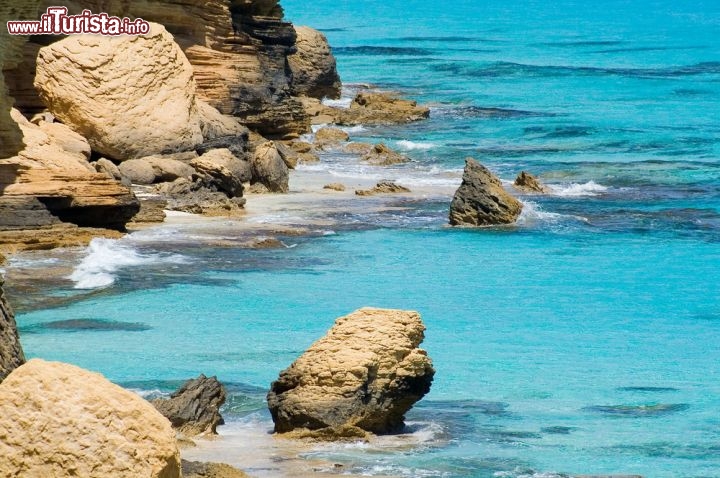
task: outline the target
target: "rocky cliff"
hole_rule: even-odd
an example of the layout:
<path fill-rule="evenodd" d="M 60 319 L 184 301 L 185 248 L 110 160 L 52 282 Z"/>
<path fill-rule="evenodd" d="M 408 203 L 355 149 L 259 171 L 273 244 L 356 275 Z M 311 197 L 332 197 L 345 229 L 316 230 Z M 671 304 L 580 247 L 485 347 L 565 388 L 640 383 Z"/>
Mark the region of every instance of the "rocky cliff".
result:
<path fill-rule="evenodd" d="M 266 136 L 293 137 L 305 132 L 309 126 L 309 120 L 301 103 L 294 98 L 293 77 L 288 58 L 297 52 L 297 35 L 293 25 L 283 20 L 283 10 L 276 0 L 146 0 L 138 2 L 126 0 L 78 0 L 64 3 L 73 14 L 88 8 L 95 12 L 105 12 L 123 17 L 140 18 L 163 25 L 174 37 L 193 66 L 199 97 L 223 113 L 238 117 L 249 127 Z M 17 107 L 27 115 L 44 110 L 44 105 L 32 86 L 35 70 L 35 61 L 39 49 L 53 39 L 49 37 L 34 37 L 15 51 L 15 63 L 4 66 L 6 83 Z M 307 84 L 307 77 L 299 90 L 304 93 L 319 92 L 332 95 L 339 85 L 336 71 L 333 63 L 323 75 L 314 75 L 317 85 Z M 43 0 L 32 10 L 32 0 L 25 3 L 25 11 L 43 11 L 54 2 Z M 38 18 L 36 12 L 27 18 Z M 323 81 L 329 83 L 328 87 L 322 86 Z"/>
<path fill-rule="evenodd" d="M 0 276 L 0 382 L 2 382 L 8 374 L 25 362 L 25 358 L 20 344 L 15 320 L 11 309 L 4 296 L 4 292 L 2 287 L 4 282 L 2 276 Z"/>

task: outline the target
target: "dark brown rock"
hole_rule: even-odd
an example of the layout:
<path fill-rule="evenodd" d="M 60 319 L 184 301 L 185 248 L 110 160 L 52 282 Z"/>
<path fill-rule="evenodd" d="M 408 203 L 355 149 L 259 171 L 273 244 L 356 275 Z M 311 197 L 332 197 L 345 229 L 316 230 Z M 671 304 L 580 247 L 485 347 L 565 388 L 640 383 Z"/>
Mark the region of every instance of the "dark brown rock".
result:
<path fill-rule="evenodd" d="M 3 289 L 4 279 L 0 275 L 0 382 L 16 368 L 25 363 L 25 357 L 19 339 L 17 328 L 12 309 L 10 307 L 5 298 Z"/>
<path fill-rule="evenodd" d="M 219 411 L 226 399 L 226 393 L 223 385 L 214 377 L 207 378 L 205 375 L 201 375 L 196 379 L 189 380 L 179 389 L 171 395 L 169 399 L 157 399 L 150 402 L 171 422 L 175 429 L 187 436 L 191 436 L 207 434 L 216 434 L 217 426 L 224 423 Z"/>
<path fill-rule="evenodd" d="M 522 210 L 522 203 L 505 191 L 500 180 L 485 167 L 472 158 L 467 158 L 462 183 L 456 192 L 451 204 L 449 219 L 451 225 L 484 226 L 493 225 L 510 224 L 516 221 Z"/>

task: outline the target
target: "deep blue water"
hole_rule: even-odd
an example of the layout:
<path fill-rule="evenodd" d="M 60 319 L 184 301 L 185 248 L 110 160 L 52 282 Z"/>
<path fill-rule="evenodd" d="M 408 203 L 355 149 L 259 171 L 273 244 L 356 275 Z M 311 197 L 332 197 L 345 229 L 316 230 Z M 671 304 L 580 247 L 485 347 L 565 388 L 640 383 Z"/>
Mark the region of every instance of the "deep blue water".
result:
<path fill-rule="evenodd" d="M 556 188 L 556 195 L 526 198 L 528 213 L 517 227 L 471 231 L 445 228 L 448 201 L 438 198 L 404 204 L 393 212 L 335 213 L 334 235 L 284 238 L 295 248 L 260 251 L 138 241 L 126 246 L 99 243 L 93 261 L 122 261 L 126 266 L 106 271 L 117 280 L 102 292 L 61 307 L 22 312 L 18 317 L 27 355 L 74 362 L 134 388 L 153 389 L 199 373 L 214 374 L 234 386 L 227 414 L 233 421 L 259 410 L 261 423 L 269 424 L 262 402 L 264 391 L 281 370 L 330 327 L 334 319 L 364 305 L 419 310 L 428 327 L 425 345 L 438 370 L 431 394 L 410 414 L 415 428 L 441 430 L 425 445 L 394 452 L 347 448 L 319 452 L 319 457 L 347 464 L 353 473 L 456 477 L 552 476 L 549 472 L 642 474 L 647 477 L 720 477 L 720 100 L 720 2 L 628 2 L 614 0 L 593 4 L 565 1 L 346 2 L 285 0 L 288 19 L 324 30 L 334 48 L 343 80 L 396 90 L 433 106 L 431 120 L 407 126 L 353 130 L 353 140 L 384 140 L 410 154 L 417 162 L 394 172 L 417 184 L 448 171 L 456 177 L 466 155 L 473 155 L 508 181 L 525 168 Z M 352 176 L 360 171 L 348 158 L 327 156 L 321 167 Z M 104 320 L 95 326 L 119 330 L 82 330 L 57 320 Z"/>

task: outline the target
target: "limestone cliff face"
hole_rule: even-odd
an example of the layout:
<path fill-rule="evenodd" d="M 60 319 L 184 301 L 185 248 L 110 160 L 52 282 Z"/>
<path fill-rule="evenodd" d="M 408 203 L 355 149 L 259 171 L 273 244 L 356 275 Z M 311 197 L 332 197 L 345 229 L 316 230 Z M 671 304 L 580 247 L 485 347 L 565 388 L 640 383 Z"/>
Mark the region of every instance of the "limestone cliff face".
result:
<path fill-rule="evenodd" d="M 11 372 L 25 362 L 25 358 L 20 344 L 15 320 L 11 309 L 4 296 L 4 292 L 2 288 L 4 281 L 0 275 L 0 383 Z"/>
<path fill-rule="evenodd" d="M 118 0 L 78 0 L 64 3 L 73 14 L 85 9 L 133 18 L 140 18 L 161 24 L 173 35 L 193 66 L 199 96 L 223 113 L 236 116 L 249 127 L 267 136 L 294 137 L 306 131 L 309 126 L 309 120 L 301 104 L 292 97 L 292 73 L 288 64 L 288 57 L 296 51 L 296 34 L 293 25 L 283 20 L 283 11 L 276 0 L 146 0 L 140 1 Z M 45 107 L 32 86 L 35 73 L 35 59 L 43 41 L 52 41 L 48 36 L 27 43 L 16 52 L 17 61 L 9 68 L 5 68 L 6 82 L 18 108 L 26 114 L 41 111 Z M 37 10 L 42 11 L 54 2 L 43 0 Z"/>

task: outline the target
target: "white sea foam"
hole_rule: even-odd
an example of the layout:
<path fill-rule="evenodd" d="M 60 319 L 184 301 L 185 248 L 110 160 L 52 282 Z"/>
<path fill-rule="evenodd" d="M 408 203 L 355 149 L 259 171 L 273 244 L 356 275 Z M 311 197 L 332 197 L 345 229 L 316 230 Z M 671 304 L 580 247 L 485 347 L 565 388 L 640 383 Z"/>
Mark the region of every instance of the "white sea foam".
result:
<path fill-rule="evenodd" d="M 521 226 L 529 226 L 540 222 L 545 223 L 558 223 L 566 220 L 577 221 L 587 221 L 587 218 L 579 216 L 567 215 L 551 212 L 543 211 L 539 205 L 531 201 L 525 200 L 523 202 L 523 209 L 516 223 Z"/>
<path fill-rule="evenodd" d="M 557 196 L 566 197 L 596 196 L 600 193 L 607 191 L 607 187 L 590 180 L 589 182 L 580 184 L 581 183 L 574 183 L 567 185 L 550 185 L 553 194 Z"/>
<path fill-rule="evenodd" d="M 95 238 L 90 242 L 84 257 L 69 277 L 75 284 L 75 289 L 94 289 L 108 287 L 115 282 L 117 272 L 124 268 L 152 264 L 170 262 L 181 263 L 186 260 L 181 256 L 168 254 L 142 254 L 135 249 L 131 245 L 118 240 L 102 238 Z"/>
<path fill-rule="evenodd" d="M 366 126 L 360 125 L 357 125 L 353 126 L 343 126 L 338 128 L 352 135 L 353 134 L 361 133 L 367 130 Z"/>
<path fill-rule="evenodd" d="M 323 99 L 322 104 L 326 106 L 345 109 L 349 108 L 353 100 L 353 97 L 342 97 L 339 99 Z"/>
<path fill-rule="evenodd" d="M 397 146 L 405 150 L 411 151 L 416 150 L 428 150 L 436 147 L 436 144 L 429 142 L 415 142 L 407 140 L 401 140 L 397 142 Z"/>

